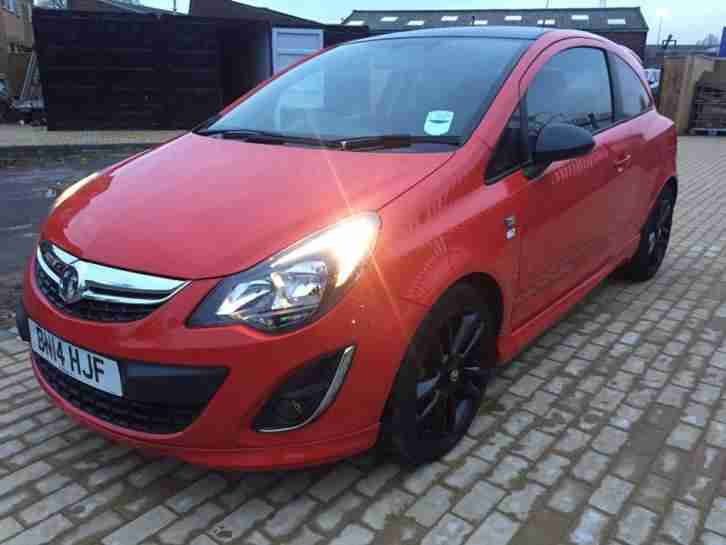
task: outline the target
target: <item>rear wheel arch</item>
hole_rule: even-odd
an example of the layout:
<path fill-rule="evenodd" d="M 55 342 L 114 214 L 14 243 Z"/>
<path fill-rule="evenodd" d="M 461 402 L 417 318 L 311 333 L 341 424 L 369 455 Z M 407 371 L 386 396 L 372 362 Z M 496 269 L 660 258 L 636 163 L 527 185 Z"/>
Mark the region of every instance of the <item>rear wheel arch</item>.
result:
<path fill-rule="evenodd" d="M 671 177 L 659 190 L 653 203 L 650 207 L 647 218 L 641 230 L 639 242 L 634 254 L 619 270 L 623 277 L 634 282 L 642 282 L 650 280 L 656 275 L 662 264 L 667 252 L 672 227 L 673 215 L 677 194 L 677 181 Z"/>
<path fill-rule="evenodd" d="M 651 200 L 649 203 L 648 213 L 660 196 L 666 189 L 670 187 L 674 191 L 674 195 L 676 202 L 677 200 L 679 185 L 678 180 L 676 176 L 671 176 L 660 185 L 656 186 L 651 196 Z"/>
<path fill-rule="evenodd" d="M 639 220 L 641 223 L 641 227 L 645 227 L 653 207 L 657 202 L 660 197 L 667 188 L 671 188 L 674 193 L 674 202 L 677 202 L 678 192 L 679 187 L 678 178 L 675 176 L 671 176 L 664 182 L 655 185 L 648 197 L 648 202 L 644 204 L 646 207 L 643 211 L 643 215 L 644 217 Z"/>

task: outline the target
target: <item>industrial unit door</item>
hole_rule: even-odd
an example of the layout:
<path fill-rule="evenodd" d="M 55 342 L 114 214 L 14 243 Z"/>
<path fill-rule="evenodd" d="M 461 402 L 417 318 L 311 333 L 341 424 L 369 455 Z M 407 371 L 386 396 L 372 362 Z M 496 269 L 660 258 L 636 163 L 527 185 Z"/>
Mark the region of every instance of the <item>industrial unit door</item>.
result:
<path fill-rule="evenodd" d="M 324 47 L 324 37 L 322 29 L 272 28 L 272 35 L 273 65 L 273 72 L 277 73 L 290 65 L 315 52 L 318 51 Z"/>

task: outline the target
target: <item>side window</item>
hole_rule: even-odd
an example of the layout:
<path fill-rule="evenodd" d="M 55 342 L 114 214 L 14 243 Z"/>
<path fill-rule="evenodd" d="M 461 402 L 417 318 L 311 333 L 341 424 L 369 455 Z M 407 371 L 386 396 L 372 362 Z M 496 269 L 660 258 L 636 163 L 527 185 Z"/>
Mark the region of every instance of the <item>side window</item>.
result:
<path fill-rule="evenodd" d="M 527 95 L 528 127 L 530 144 L 534 143 L 542 127 L 553 122 L 574 124 L 589 130 L 594 133 L 613 124 L 614 120 L 612 93 L 605 51 L 594 48 L 573 48 L 557 54 L 542 67 L 528 88 Z"/>
<path fill-rule="evenodd" d="M 523 166 L 527 159 L 527 155 L 522 137 L 521 111 L 519 105 L 510 118 L 497 144 L 496 148 L 487 168 L 486 177 L 486 181 L 492 181 L 505 174 L 513 171 Z"/>
<path fill-rule="evenodd" d="M 630 65 L 618 56 L 613 54 L 611 57 L 612 68 L 618 100 L 617 116 L 619 120 L 635 117 L 650 109 L 652 105 L 650 96 L 646 90 L 642 82 Z"/>

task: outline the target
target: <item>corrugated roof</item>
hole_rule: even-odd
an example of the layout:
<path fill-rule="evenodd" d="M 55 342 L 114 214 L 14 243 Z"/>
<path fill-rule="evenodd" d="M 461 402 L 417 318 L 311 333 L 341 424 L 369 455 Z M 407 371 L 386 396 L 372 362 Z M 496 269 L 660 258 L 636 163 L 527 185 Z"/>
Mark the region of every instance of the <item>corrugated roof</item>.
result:
<path fill-rule="evenodd" d="M 714 49 L 718 50 L 718 46 L 709 46 L 698 44 L 679 44 L 677 45 L 671 45 L 665 50 L 666 54 L 670 54 L 674 55 L 679 54 L 686 55 L 700 53 L 704 53 Z M 654 56 L 659 53 L 663 52 L 662 46 L 654 45 L 646 45 L 646 54 Z"/>
<path fill-rule="evenodd" d="M 494 38 L 505 38 L 525 40 L 535 40 L 545 33 L 553 31 L 551 29 L 525 26 L 472 26 L 464 27 L 461 26 L 457 27 L 451 27 L 431 28 L 419 30 L 407 31 L 403 31 L 395 34 L 385 33 L 378 33 L 370 37 L 358 41 L 379 41 L 395 39 L 402 37 L 471 37 Z"/>
<path fill-rule="evenodd" d="M 491 25 L 543 26 L 547 27 L 601 32 L 636 31 L 648 32 L 648 26 L 639 7 L 622 7 L 624 8 L 540 9 L 443 10 L 382 10 L 378 11 L 354 10 L 342 23 L 349 25 L 366 25 L 374 32 L 388 32 L 418 28 L 431 28 L 468 25 L 484 26 Z"/>
<path fill-rule="evenodd" d="M 217 17 L 267 21 L 273 24 L 294 24 L 319 25 L 320 23 L 267 8 L 254 6 L 233 0 L 190 0 L 189 15 L 209 17 Z"/>
<path fill-rule="evenodd" d="M 106 4 L 113 7 L 134 13 L 155 14 L 172 14 L 172 10 L 166 10 L 143 5 L 131 4 L 115 0 L 95 0 L 100 4 Z"/>

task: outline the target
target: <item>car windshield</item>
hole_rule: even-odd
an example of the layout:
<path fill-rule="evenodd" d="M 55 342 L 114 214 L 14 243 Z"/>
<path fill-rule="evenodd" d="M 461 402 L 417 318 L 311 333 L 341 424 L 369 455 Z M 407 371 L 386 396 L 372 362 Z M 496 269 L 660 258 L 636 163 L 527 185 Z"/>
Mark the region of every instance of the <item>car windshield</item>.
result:
<path fill-rule="evenodd" d="M 393 38 L 352 43 L 335 48 L 291 70 L 242 102 L 225 115 L 206 125 L 201 133 L 211 134 L 229 131 L 330 141 L 380 137 L 393 135 L 409 137 L 408 142 L 434 142 L 463 143 L 478 125 L 504 80 L 529 44 L 523 40 L 471 37 L 422 37 L 418 38 Z"/>

